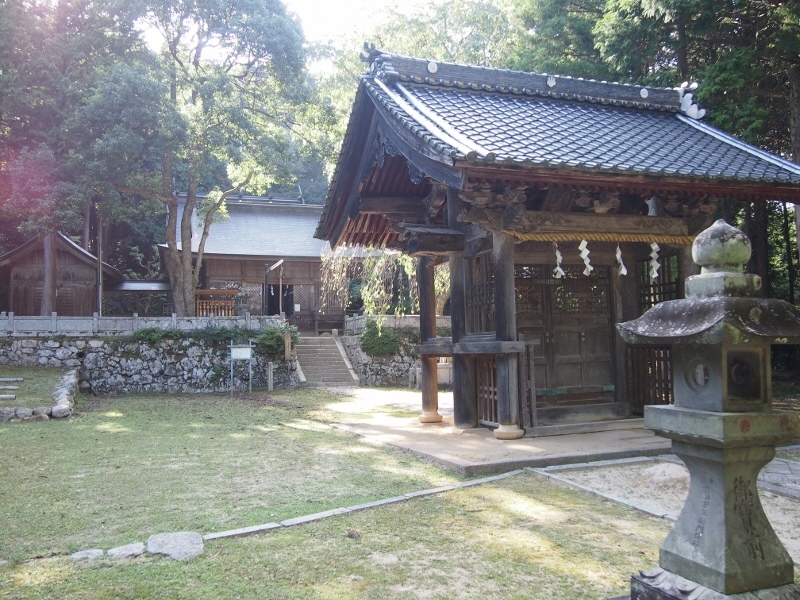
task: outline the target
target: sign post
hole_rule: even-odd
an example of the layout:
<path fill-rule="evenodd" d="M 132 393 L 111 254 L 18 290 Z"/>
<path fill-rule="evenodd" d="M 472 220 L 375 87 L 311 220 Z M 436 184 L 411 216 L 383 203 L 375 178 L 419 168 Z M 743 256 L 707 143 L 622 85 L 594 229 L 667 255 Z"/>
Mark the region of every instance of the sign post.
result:
<path fill-rule="evenodd" d="M 248 362 L 248 374 L 249 378 L 248 383 L 248 387 L 249 393 L 252 393 L 252 374 L 253 352 L 252 342 L 249 340 L 247 345 L 240 344 L 235 346 L 232 339 L 230 347 L 230 384 L 231 396 L 233 393 L 234 361 L 243 360 Z"/>

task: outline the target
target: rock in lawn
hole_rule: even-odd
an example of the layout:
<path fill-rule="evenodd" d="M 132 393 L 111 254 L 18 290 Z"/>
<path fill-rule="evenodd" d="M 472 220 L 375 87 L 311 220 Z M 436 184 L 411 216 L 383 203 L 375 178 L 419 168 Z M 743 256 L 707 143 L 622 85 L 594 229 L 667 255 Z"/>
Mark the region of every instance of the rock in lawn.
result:
<path fill-rule="evenodd" d="M 9 562 L 5 560 L 0 560 L 0 567 L 1 567 L 5 566 L 9 564 Z"/>
<path fill-rule="evenodd" d="M 92 560 L 103 557 L 104 553 L 103 549 L 90 549 L 88 550 L 80 551 L 72 554 L 70 557 L 73 560 Z"/>
<path fill-rule="evenodd" d="M 106 555 L 112 558 L 130 558 L 141 555 L 145 552 L 145 547 L 144 543 L 136 543 L 110 549 Z"/>
<path fill-rule="evenodd" d="M 68 405 L 59 404 L 52 408 L 51 416 L 54 418 L 60 418 L 69 417 L 72 413 L 72 408 Z"/>
<path fill-rule="evenodd" d="M 188 560 L 197 556 L 203 552 L 204 546 L 203 540 L 200 534 L 193 532 L 178 532 L 174 533 L 155 534 L 148 539 L 146 548 L 148 553 L 153 554 L 162 554 L 174 560 Z"/>

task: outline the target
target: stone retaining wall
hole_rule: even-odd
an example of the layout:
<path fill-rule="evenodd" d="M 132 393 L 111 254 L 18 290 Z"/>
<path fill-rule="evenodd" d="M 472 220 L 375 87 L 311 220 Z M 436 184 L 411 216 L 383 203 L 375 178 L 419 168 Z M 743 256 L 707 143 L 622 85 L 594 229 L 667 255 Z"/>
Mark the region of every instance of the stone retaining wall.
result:
<path fill-rule="evenodd" d="M 64 374 L 52 395 L 54 403 L 52 407 L 47 406 L 31 408 L 27 407 L 18 407 L 0 408 L 0 422 L 13 422 L 47 420 L 51 418 L 64 418 L 72 415 L 79 378 L 77 369 L 72 369 Z"/>
<path fill-rule="evenodd" d="M 228 344 L 214 343 L 194 339 L 164 340 L 153 346 L 146 343 L 116 339 L 38 339 L 4 340 L 0 345 L 0 364 L 20 366 L 45 366 L 75 369 L 78 373 L 80 388 L 94 393 L 187 392 L 229 391 L 229 377 Z M 274 385 L 278 387 L 298 385 L 295 360 L 274 362 Z M 253 387 L 267 387 L 269 357 L 256 351 L 253 367 Z M 248 370 L 246 361 L 235 361 L 234 390 L 246 389 L 248 384 Z"/>
<path fill-rule="evenodd" d="M 339 337 L 358 376 L 362 386 L 408 386 L 411 381 L 416 381 L 416 371 L 421 364 L 418 356 L 412 354 L 412 344 L 401 341 L 399 350 L 395 356 L 381 357 L 371 357 L 364 352 L 361 347 L 361 338 L 357 334 Z"/>

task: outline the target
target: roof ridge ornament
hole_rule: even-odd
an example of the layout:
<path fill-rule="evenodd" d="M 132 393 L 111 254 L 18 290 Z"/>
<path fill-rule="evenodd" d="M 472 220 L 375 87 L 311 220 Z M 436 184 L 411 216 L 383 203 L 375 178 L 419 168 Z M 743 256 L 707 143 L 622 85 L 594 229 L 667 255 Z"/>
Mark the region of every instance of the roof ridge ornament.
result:
<path fill-rule="evenodd" d="M 674 88 L 680 94 L 680 111 L 687 115 L 689 117 L 696 120 L 702 119 L 706 115 L 707 111 L 699 107 L 699 105 L 693 100 L 694 94 L 688 92 L 697 89 L 699 83 L 693 82 L 690 86 L 687 82 L 683 82 L 681 86 Z"/>

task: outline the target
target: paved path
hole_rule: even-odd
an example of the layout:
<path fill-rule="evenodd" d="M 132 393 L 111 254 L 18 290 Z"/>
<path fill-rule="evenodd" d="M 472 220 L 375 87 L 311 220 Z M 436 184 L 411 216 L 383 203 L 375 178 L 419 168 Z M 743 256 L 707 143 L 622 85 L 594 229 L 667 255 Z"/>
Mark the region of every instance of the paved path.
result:
<path fill-rule="evenodd" d="M 480 475 L 504 472 L 525 467 L 537 467 L 636 456 L 650 456 L 670 452 L 670 442 L 645 430 L 638 423 L 629 429 L 592 433 L 526 438 L 510 441 L 497 441 L 490 429 L 458 430 L 453 425 L 451 393 L 439 393 L 440 414 L 445 418 L 441 423 L 421 425 L 417 418 L 393 416 L 379 409 L 383 406 L 394 406 L 420 413 L 421 393 L 413 390 L 386 390 L 370 388 L 331 388 L 331 391 L 353 397 L 353 401 L 335 404 L 330 407 L 343 413 L 342 421 L 336 427 L 367 438 L 402 448 L 466 475 Z"/>
<path fill-rule="evenodd" d="M 767 465 L 759 475 L 758 483 L 759 488 L 800 500 L 800 461 L 796 460 L 788 460 L 781 458 L 776 458 Z M 792 448 L 800 451 L 800 446 L 796 446 Z"/>

